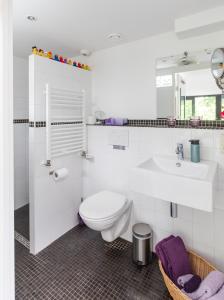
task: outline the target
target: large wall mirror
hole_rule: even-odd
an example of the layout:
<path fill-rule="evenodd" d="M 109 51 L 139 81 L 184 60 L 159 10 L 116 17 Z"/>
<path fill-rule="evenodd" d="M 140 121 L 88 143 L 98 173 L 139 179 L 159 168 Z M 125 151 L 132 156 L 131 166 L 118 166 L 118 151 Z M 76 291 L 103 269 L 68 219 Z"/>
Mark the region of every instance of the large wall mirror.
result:
<path fill-rule="evenodd" d="M 211 57 L 213 53 L 214 49 L 205 49 L 197 52 L 185 52 L 181 54 L 159 58 L 156 62 L 156 77 L 157 99 L 157 118 L 163 118 L 174 117 L 180 120 L 188 120 L 195 117 L 199 117 L 203 120 L 216 120 L 220 119 L 220 114 L 224 109 L 224 95 L 222 95 L 222 91 L 217 85 L 211 70 Z"/>

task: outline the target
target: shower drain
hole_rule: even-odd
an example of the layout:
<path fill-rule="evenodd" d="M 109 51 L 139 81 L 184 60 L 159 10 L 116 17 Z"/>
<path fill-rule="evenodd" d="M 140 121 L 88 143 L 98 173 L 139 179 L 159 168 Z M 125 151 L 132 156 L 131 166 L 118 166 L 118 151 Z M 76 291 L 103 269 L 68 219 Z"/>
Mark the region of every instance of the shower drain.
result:
<path fill-rule="evenodd" d="M 14 233 L 15 240 L 17 241 L 28 249 L 30 249 L 30 242 L 22 235 L 16 231 Z"/>

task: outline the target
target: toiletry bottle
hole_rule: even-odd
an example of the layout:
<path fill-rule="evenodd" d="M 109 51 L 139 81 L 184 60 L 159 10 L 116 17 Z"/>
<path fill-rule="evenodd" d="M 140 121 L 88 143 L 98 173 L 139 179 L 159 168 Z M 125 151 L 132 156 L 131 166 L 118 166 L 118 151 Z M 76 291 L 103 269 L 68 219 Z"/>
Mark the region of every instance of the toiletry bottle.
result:
<path fill-rule="evenodd" d="M 200 162 L 200 147 L 199 140 L 193 139 L 189 141 L 191 144 L 191 161 L 196 163 Z"/>

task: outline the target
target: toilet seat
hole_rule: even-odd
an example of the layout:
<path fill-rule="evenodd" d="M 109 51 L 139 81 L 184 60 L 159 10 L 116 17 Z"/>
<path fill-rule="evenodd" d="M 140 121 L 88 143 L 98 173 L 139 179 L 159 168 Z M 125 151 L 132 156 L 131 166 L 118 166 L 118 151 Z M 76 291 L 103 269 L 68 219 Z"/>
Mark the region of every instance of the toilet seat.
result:
<path fill-rule="evenodd" d="M 122 209 L 125 205 L 127 201 L 127 200 L 124 195 L 117 193 L 109 191 L 102 191 L 98 193 L 85 199 L 85 201 L 81 204 L 80 209 L 80 215 L 89 220 L 103 221 L 104 220 L 110 219 L 117 215 L 119 211 L 123 210 Z"/>

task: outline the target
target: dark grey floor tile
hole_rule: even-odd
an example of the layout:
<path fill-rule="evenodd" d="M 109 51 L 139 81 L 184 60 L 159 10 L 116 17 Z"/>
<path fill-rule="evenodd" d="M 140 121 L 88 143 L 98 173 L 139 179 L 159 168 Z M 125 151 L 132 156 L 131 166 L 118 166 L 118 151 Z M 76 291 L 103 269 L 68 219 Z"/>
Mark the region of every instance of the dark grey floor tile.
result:
<path fill-rule="evenodd" d="M 144 300 L 148 299 L 157 300 L 165 300 L 169 299 L 167 291 L 161 276 L 156 258 L 153 261 L 149 266 L 138 269 L 132 262 L 132 244 L 119 238 L 112 243 L 107 243 L 102 240 L 100 233 L 91 230 L 86 227 L 77 226 L 73 229 L 64 235 L 48 247 L 35 256 L 31 255 L 26 248 L 16 242 L 16 300 L 66 300 L 81 299 L 85 300 L 102 299 L 119 299 Z"/>
<path fill-rule="evenodd" d="M 15 231 L 16 231 L 26 238 L 28 241 L 29 239 L 29 205 L 26 205 L 16 210 L 15 211 L 14 215 L 15 223 Z"/>

